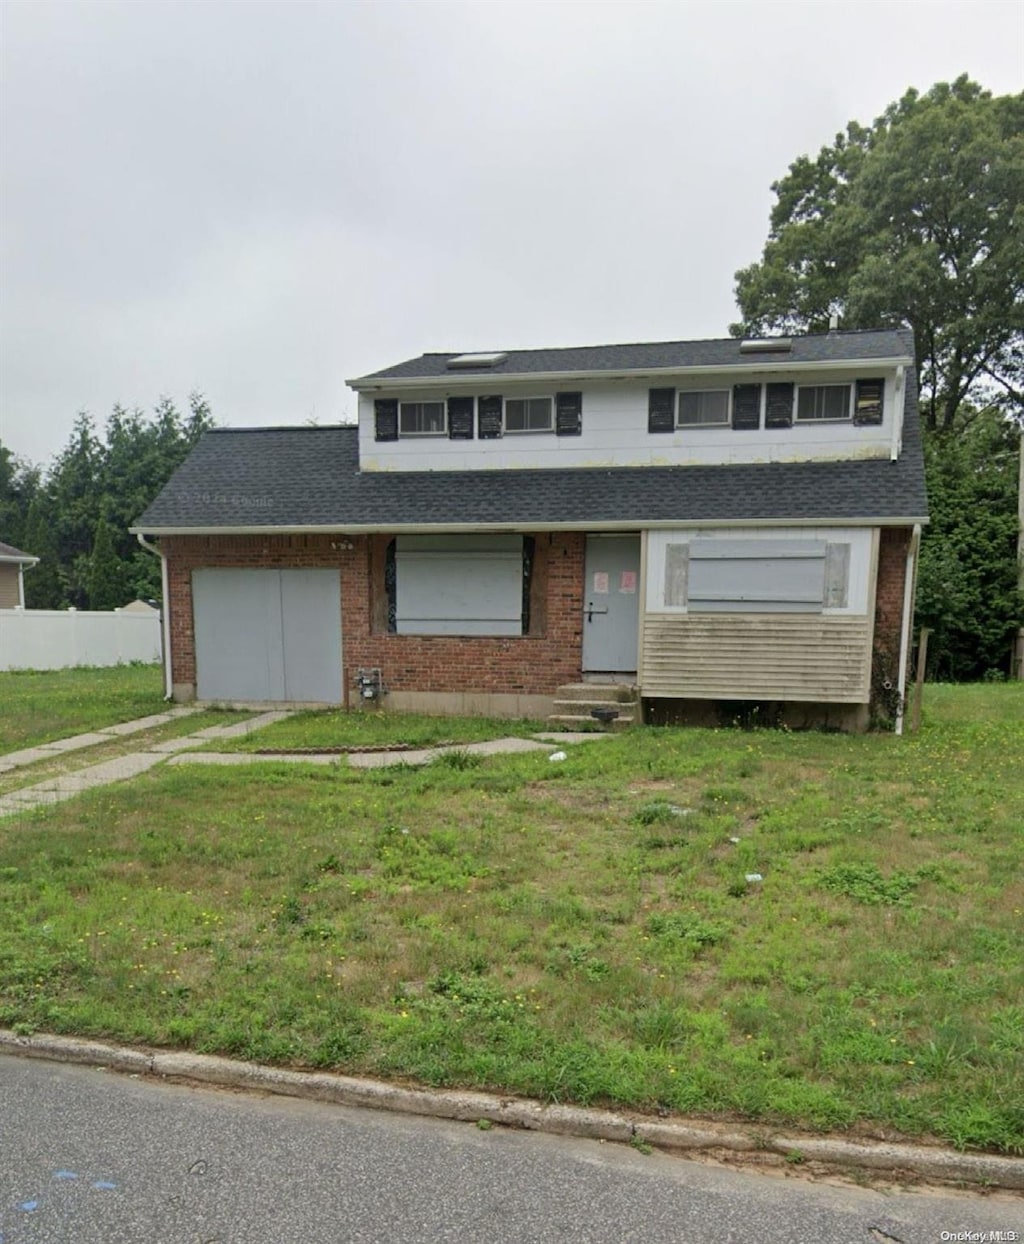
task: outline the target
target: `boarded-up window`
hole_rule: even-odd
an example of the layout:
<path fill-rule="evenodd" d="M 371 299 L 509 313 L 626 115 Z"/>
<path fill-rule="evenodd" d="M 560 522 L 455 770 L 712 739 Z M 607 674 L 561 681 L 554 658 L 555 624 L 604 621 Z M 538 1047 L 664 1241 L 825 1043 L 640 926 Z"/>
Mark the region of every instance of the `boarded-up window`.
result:
<path fill-rule="evenodd" d="M 824 598 L 826 542 L 817 540 L 723 540 L 693 540 L 690 545 L 688 603 L 691 612 L 821 612 Z"/>
<path fill-rule="evenodd" d="M 513 636 L 522 634 L 524 561 L 522 536 L 513 535 L 397 536 L 395 553 L 396 629 L 399 634 L 473 635 Z"/>
<path fill-rule="evenodd" d="M 689 546 L 685 544 L 671 544 L 666 546 L 665 559 L 664 605 L 670 607 L 685 607 L 687 603 L 687 589 L 689 558 Z"/>

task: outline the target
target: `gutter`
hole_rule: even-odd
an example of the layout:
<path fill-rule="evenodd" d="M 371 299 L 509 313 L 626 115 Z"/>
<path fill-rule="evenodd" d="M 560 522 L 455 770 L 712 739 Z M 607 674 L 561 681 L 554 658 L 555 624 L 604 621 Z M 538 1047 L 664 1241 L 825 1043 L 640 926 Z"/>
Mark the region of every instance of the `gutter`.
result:
<path fill-rule="evenodd" d="M 921 537 L 921 524 L 916 522 L 906 557 L 903 609 L 898 674 L 898 709 L 895 724 L 895 735 L 902 735 L 905 716 L 905 691 L 911 641 L 913 607 L 916 585 L 916 566 Z"/>
<path fill-rule="evenodd" d="M 161 585 L 162 591 L 161 606 L 162 650 L 165 691 L 164 699 L 169 702 L 173 697 L 172 682 L 169 613 L 169 581 L 166 556 L 161 549 L 146 540 L 143 533 L 131 527 L 130 532 L 135 535 L 140 546 L 161 559 Z"/>

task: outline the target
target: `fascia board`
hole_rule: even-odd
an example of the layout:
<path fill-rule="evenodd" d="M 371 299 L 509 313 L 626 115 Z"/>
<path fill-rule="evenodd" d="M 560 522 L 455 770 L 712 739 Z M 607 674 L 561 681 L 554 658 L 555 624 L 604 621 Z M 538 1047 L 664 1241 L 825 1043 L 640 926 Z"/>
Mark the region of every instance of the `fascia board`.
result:
<path fill-rule="evenodd" d="M 558 531 L 576 531 L 580 532 L 664 530 L 716 527 L 788 527 L 797 526 L 820 527 L 901 527 L 928 523 L 927 516 L 908 515 L 877 517 L 782 517 L 762 518 L 755 516 L 730 519 L 643 520 L 627 521 L 523 523 L 402 523 L 215 527 L 205 526 L 128 528 L 132 534 L 143 534 L 155 538 L 178 536 L 257 536 L 323 534 L 340 536 L 389 533 L 394 534 L 514 533 Z"/>
<path fill-rule="evenodd" d="M 483 384 L 497 389 L 501 381 L 550 383 L 630 379 L 664 378 L 671 376 L 693 376 L 733 372 L 737 377 L 796 372 L 862 371 L 880 369 L 893 370 L 900 366 L 910 367 L 912 360 L 908 355 L 879 358 L 767 363 L 760 360 L 742 365 L 734 363 L 656 368 L 629 369 L 613 368 L 579 371 L 476 373 L 469 375 L 449 372 L 443 375 L 395 378 L 379 377 L 363 377 L 346 380 L 346 385 L 358 392 L 378 392 L 436 387 L 479 389 Z"/>

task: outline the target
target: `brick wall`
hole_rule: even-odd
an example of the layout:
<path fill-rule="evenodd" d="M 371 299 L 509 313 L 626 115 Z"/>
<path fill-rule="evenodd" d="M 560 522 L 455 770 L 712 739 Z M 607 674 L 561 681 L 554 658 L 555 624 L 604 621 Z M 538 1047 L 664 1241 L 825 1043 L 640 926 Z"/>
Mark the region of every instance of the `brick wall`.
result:
<path fill-rule="evenodd" d="M 907 552 L 912 538 L 912 528 L 881 528 L 880 535 L 875 617 L 875 647 L 883 645 L 898 653 L 901 634 Z"/>
<path fill-rule="evenodd" d="M 522 637 L 401 636 L 387 633 L 380 620 L 380 564 L 372 538 L 322 535 L 275 536 L 169 537 L 161 542 L 168 559 L 172 676 L 174 685 L 195 684 L 195 653 L 190 572 L 198 568 L 339 568 L 341 584 L 344 676 L 349 690 L 358 667 L 380 667 L 386 687 L 395 691 L 479 692 L 550 695 L 559 684 L 578 680 L 581 674 L 584 535 L 575 532 L 537 535 L 533 578 L 544 595 L 530 612 L 540 621 L 535 633 Z"/>

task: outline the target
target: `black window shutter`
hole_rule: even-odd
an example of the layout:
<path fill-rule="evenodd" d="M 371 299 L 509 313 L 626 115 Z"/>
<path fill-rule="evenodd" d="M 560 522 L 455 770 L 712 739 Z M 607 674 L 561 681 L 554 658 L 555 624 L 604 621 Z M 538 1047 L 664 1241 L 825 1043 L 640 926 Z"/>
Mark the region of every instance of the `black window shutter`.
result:
<path fill-rule="evenodd" d="M 857 425 L 880 425 L 883 419 L 884 379 L 872 379 L 858 380 L 856 384 L 856 398 L 853 422 Z"/>
<path fill-rule="evenodd" d="M 765 422 L 766 428 L 791 428 L 793 421 L 794 383 L 768 383 L 767 388 L 766 399 Z"/>
<path fill-rule="evenodd" d="M 474 433 L 473 427 L 474 401 L 472 397 L 449 397 L 447 403 L 449 439 L 473 439 Z"/>
<path fill-rule="evenodd" d="M 558 436 L 577 436 L 582 434 L 582 392 L 564 392 L 556 394 L 556 410 L 555 431 Z"/>
<path fill-rule="evenodd" d="M 733 430 L 758 430 L 760 426 L 760 406 L 761 384 L 740 384 L 733 387 L 733 399 L 732 424 Z"/>
<path fill-rule="evenodd" d="M 503 400 L 501 396 L 482 396 L 477 399 L 478 415 L 478 434 L 481 439 L 493 439 L 502 437 L 503 425 Z"/>
<path fill-rule="evenodd" d="M 649 404 L 648 427 L 649 433 L 669 433 L 674 431 L 675 425 L 675 389 L 671 388 L 649 389 Z"/>
<path fill-rule="evenodd" d="M 399 440 L 398 417 L 398 401 L 394 399 L 376 399 L 374 403 L 375 423 L 375 440 L 379 442 L 384 441 L 395 441 Z"/>

